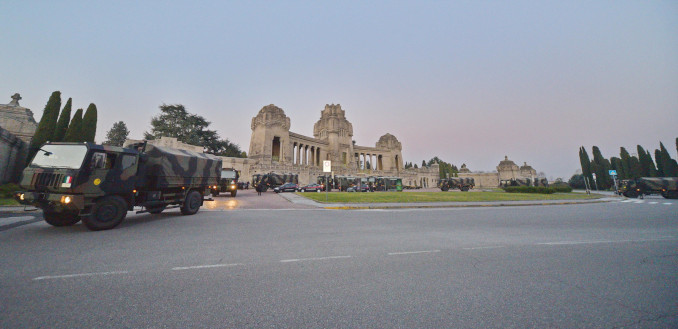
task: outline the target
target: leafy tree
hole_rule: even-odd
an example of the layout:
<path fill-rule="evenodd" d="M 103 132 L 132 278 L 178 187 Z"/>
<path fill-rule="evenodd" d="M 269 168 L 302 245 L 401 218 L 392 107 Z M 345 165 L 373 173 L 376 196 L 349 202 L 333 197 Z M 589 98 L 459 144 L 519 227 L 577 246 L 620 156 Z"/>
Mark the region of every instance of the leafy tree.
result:
<path fill-rule="evenodd" d="M 416 164 L 414 164 L 414 168 L 417 169 L 418 169 L 418 165 Z"/>
<path fill-rule="evenodd" d="M 575 174 L 568 180 L 568 185 L 574 189 L 585 189 L 586 185 L 583 174 Z"/>
<path fill-rule="evenodd" d="M 630 170 L 631 174 L 629 178 L 637 178 L 642 177 L 642 170 L 641 165 L 638 158 L 634 156 L 630 156 Z"/>
<path fill-rule="evenodd" d="M 97 115 L 97 109 L 95 104 L 90 103 L 83 117 L 82 126 L 83 141 L 90 142 L 94 143 L 96 133 Z"/>
<path fill-rule="evenodd" d="M 129 130 L 127 129 L 126 125 L 123 121 L 119 121 L 114 123 L 111 129 L 107 133 L 106 140 L 103 144 L 107 145 L 122 146 L 127 138 L 129 134 Z"/>
<path fill-rule="evenodd" d="M 422 160 L 421 168 L 423 168 L 427 166 L 426 163 L 426 161 L 424 160 Z"/>
<path fill-rule="evenodd" d="M 162 136 L 173 137 L 184 143 L 195 145 L 203 146 L 206 152 L 221 156 L 242 157 L 242 152 L 239 146 L 230 142 L 226 139 L 221 140 L 216 131 L 207 129 L 211 123 L 201 116 L 189 113 L 182 104 L 170 105 L 164 104 L 160 106 L 161 114 L 151 119 L 151 132 L 144 132 L 144 138 L 150 140 L 158 138 Z"/>
<path fill-rule="evenodd" d="M 610 160 L 612 169 L 617 171 L 617 175 L 618 179 L 626 179 L 626 174 L 625 174 L 621 159 L 616 157 L 612 157 Z"/>
<path fill-rule="evenodd" d="M 83 119 L 82 117 L 83 113 L 83 109 L 78 109 L 73 116 L 70 123 L 64 139 L 65 142 L 84 142 L 82 131 L 82 125 Z"/>
<path fill-rule="evenodd" d="M 72 98 L 68 98 L 67 102 L 62 110 L 58 120 L 56 126 L 54 134 L 53 141 L 58 142 L 63 141 L 70 121 L 71 113 L 72 102 Z"/>
<path fill-rule="evenodd" d="M 58 118 L 61 105 L 61 95 L 60 91 L 54 91 L 51 95 L 45 107 L 41 118 L 35 133 L 30 144 L 28 157 L 28 161 L 32 160 L 33 156 L 37 153 L 38 149 L 46 142 L 52 140 L 56 127 L 56 123 Z"/>

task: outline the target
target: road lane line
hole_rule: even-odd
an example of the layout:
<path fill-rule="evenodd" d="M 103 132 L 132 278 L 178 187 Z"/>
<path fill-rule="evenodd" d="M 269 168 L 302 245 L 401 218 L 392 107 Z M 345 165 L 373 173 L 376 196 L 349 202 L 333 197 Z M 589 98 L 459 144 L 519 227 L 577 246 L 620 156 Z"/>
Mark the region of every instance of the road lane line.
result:
<path fill-rule="evenodd" d="M 231 264 L 222 264 L 202 265 L 193 266 L 181 267 L 175 267 L 171 269 L 175 271 L 194 269 L 195 269 L 216 268 L 242 266 L 243 264 L 238 263 L 235 263 Z"/>
<path fill-rule="evenodd" d="M 656 204 L 659 202 L 649 202 L 649 204 Z"/>
<path fill-rule="evenodd" d="M 329 256 L 327 257 L 305 258 L 299 259 L 290 259 L 280 260 L 281 263 L 295 262 L 310 261 L 322 260 L 337 259 L 341 259 L 350 258 L 353 256 Z"/>
<path fill-rule="evenodd" d="M 629 200 L 631 199 L 627 200 L 621 201 L 621 203 L 626 203 L 631 202 L 634 200 Z"/>
<path fill-rule="evenodd" d="M 669 202 L 665 203 L 662 204 L 666 205 L 672 205 L 672 203 L 667 203 Z"/>
<path fill-rule="evenodd" d="M 646 242 L 665 241 L 669 241 L 674 240 L 669 236 L 665 237 L 660 237 L 652 239 L 641 239 L 619 240 L 601 240 L 579 241 L 562 241 L 554 242 L 536 243 L 536 245 L 568 245 L 591 244 L 615 243 L 636 242 Z"/>
<path fill-rule="evenodd" d="M 398 252 L 388 253 L 389 256 L 398 255 L 408 255 L 413 254 L 432 253 L 436 253 L 441 251 L 439 250 L 426 250 L 424 251 L 420 251 L 402 252 Z"/>
<path fill-rule="evenodd" d="M 123 274 L 127 274 L 130 272 L 126 271 L 113 271 L 111 272 L 100 272 L 86 273 L 72 274 L 64 275 L 48 276 L 44 276 L 33 278 L 33 280 L 38 281 L 38 280 L 57 279 L 73 278 L 78 277 L 86 277 L 93 276 L 108 275 Z"/>
<path fill-rule="evenodd" d="M 462 248 L 465 250 L 470 250 L 487 249 L 503 248 L 506 246 L 482 246 L 478 247 L 474 247 Z"/>

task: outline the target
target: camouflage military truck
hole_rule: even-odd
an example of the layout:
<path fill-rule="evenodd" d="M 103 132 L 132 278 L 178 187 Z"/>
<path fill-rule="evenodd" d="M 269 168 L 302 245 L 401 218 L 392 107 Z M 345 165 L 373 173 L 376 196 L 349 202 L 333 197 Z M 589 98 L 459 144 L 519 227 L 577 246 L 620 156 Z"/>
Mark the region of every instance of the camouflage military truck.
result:
<path fill-rule="evenodd" d="M 641 177 L 641 178 L 629 180 L 624 180 L 620 182 L 620 193 L 627 197 L 632 198 L 643 197 L 644 195 L 659 194 L 668 199 L 678 199 L 678 177 Z"/>
<path fill-rule="evenodd" d="M 22 204 L 33 205 L 43 210 L 45 221 L 54 226 L 70 226 L 81 220 L 91 230 L 101 230 L 114 228 L 123 221 L 128 211 L 141 207 L 137 213 L 148 212 L 156 214 L 168 208 L 180 207 L 182 215 L 194 215 L 203 203 L 205 193 L 209 187 L 218 183 L 221 167 L 221 159 L 211 155 L 150 145 L 145 143 L 134 144 L 129 148 L 106 146 L 89 143 L 49 143 L 43 145 L 21 176 L 20 185 L 25 191 L 17 193 L 17 200 Z"/>
<path fill-rule="evenodd" d="M 232 198 L 237 195 L 239 175 L 239 172 L 234 169 L 230 168 L 228 169 L 222 169 L 221 173 L 221 177 L 219 180 L 219 184 L 211 187 L 211 194 L 214 196 L 218 196 L 220 192 L 230 192 Z"/>
<path fill-rule="evenodd" d="M 286 173 L 277 173 L 272 172 L 265 174 L 257 174 L 253 175 L 252 180 L 254 186 L 258 186 L 260 182 L 263 183 L 263 191 L 261 192 L 265 192 L 270 188 L 274 188 L 282 185 L 286 183 L 293 183 L 298 184 L 298 174 Z"/>
<path fill-rule="evenodd" d="M 442 191 L 446 191 L 457 188 L 461 191 L 466 192 L 475 187 L 475 183 L 474 178 L 451 177 L 452 178 L 444 178 L 439 181 L 439 187 Z"/>

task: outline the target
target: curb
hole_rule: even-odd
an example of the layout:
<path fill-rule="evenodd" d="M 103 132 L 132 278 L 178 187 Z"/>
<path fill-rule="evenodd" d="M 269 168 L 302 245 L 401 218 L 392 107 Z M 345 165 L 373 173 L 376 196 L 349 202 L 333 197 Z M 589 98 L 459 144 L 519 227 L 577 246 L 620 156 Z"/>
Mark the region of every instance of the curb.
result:
<path fill-rule="evenodd" d="M 465 204 L 457 205 L 453 204 L 449 205 L 412 205 L 390 206 L 381 205 L 375 206 L 341 206 L 321 207 L 322 209 L 335 210 L 355 210 L 378 209 L 423 209 L 430 208 L 428 209 L 443 208 L 459 208 L 492 207 L 505 207 L 528 206 L 539 206 L 562 205 L 590 204 L 610 202 L 614 200 L 596 200 L 594 201 L 580 202 L 573 201 L 567 202 L 545 203 L 528 203 L 512 204 L 508 203 L 488 204 Z"/>

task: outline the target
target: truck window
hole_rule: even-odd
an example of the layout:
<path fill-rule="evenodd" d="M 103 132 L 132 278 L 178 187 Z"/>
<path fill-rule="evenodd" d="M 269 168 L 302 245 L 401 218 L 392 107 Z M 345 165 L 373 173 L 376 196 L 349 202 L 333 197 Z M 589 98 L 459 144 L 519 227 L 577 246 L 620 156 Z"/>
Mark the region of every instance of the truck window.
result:
<path fill-rule="evenodd" d="M 94 169 L 103 169 L 105 166 L 106 157 L 104 153 L 97 152 L 92 154 L 91 164 L 91 168 Z"/>
<path fill-rule="evenodd" d="M 136 157 L 131 155 L 123 155 L 122 157 L 121 164 L 122 168 L 120 169 L 124 170 L 134 165 L 136 161 Z"/>

